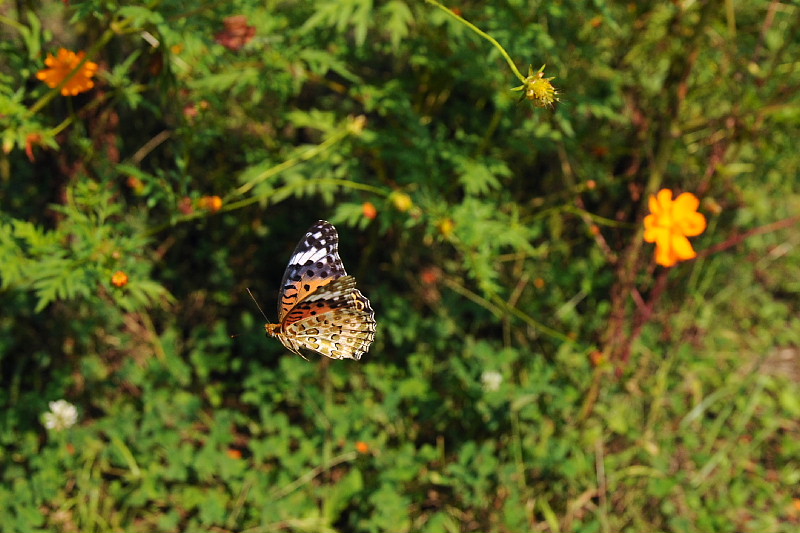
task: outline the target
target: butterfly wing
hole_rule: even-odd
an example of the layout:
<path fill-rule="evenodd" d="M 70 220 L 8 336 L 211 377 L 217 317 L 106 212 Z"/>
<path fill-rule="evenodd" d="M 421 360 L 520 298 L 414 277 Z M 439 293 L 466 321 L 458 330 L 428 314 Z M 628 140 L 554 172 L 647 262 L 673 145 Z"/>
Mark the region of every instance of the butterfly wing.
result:
<path fill-rule="evenodd" d="M 314 351 L 334 359 L 350 358 L 358 360 L 369 348 L 374 339 L 376 324 L 374 313 L 368 300 L 356 287 L 356 280 L 350 276 L 343 276 L 320 288 L 301 301 L 290 311 L 284 324 L 285 334 L 297 354 L 301 348 Z"/>
<path fill-rule="evenodd" d="M 311 350 L 334 359 L 360 359 L 368 350 L 374 339 L 376 324 L 370 302 L 356 287 L 356 279 L 347 275 L 338 252 L 338 235 L 334 227 L 326 221 L 319 221 L 309 229 L 292 254 L 281 284 L 281 292 L 278 304 L 279 324 L 265 324 L 267 333 L 278 338 L 289 350 L 302 356 L 301 350 Z"/>
<path fill-rule="evenodd" d="M 281 283 L 280 296 L 278 303 L 278 312 L 279 322 L 286 325 L 286 318 L 296 305 L 322 287 L 341 277 L 347 275 L 338 252 L 338 235 L 333 225 L 326 221 L 320 220 L 311 227 L 295 249 L 290 259 Z"/>

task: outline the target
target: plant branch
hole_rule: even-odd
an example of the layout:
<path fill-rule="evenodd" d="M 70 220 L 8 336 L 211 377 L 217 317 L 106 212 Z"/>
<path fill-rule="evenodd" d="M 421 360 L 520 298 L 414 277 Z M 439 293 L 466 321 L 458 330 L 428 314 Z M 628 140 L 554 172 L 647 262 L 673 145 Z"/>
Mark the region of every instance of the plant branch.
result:
<path fill-rule="evenodd" d="M 497 48 L 516 76 L 525 84 L 526 78 L 517 68 L 510 56 L 499 42 L 491 36 L 460 16 L 455 13 L 450 9 L 435 0 L 424 0 L 433 5 L 445 13 L 450 17 L 465 25 L 471 30 L 488 41 Z"/>

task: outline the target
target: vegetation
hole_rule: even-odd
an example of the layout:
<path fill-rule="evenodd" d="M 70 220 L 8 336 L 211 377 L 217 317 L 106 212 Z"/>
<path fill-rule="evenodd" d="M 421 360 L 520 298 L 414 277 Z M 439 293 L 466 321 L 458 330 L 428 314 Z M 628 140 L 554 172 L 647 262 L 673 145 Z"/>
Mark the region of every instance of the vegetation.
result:
<path fill-rule="evenodd" d="M 0 515 L 7 532 L 59 531 L 570 532 L 796 531 L 800 522 L 800 205 L 800 7 L 790 2 L 575 1 L 542 3 L 336 0 L 124 3 L 108 0 L 0 3 L 0 121 L 3 151 L 0 157 Z M 378 325 L 375 343 L 361 361 L 303 360 L 263 333 L 263 320 L 275 321 L 276 291 L 292 248 L 318 218 L 338 226 L 343 263 L 372 302 Z M 649 198 L 685 195 L 680 216 Z M 247 287 L 268 315 L 261 317 Z"/>

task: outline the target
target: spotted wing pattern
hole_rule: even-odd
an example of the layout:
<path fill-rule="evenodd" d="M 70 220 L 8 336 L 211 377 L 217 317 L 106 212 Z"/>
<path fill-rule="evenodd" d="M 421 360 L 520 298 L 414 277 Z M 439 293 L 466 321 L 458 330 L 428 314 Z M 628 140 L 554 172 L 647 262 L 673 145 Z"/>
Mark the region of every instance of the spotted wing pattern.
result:
<path fill-rule="evenodd" d="M 281 323 L 285 322 L 289 314 L 296 304 L 321 287 L 341 277 L 347 275 L 338 252 L 338 235 L 333 225 L 326 221 L 319 221 L 311 227 L 295 249 L 290 259 L 282 280 L 278 305 L 278 316 Z M 289 317 L 289 322 L 294 321 Z"/>
<path fill-rule="evenodd" d="M 334 227 L 326 221 L 320 221 L 311 227 L 292 255 L 283 278 L 280 300 L 278 304 L 279 323 L 265 325 L 267 333 L 278 338 L 287 349 L 302 356 L 302 349 L 312 350 L 334 359 L 360 359 L 373 342 L 376 324 L 373 311 L 368 300 L 356 287 L 355 278 L 347 275 L 338 253 L 338 236 Z"/>

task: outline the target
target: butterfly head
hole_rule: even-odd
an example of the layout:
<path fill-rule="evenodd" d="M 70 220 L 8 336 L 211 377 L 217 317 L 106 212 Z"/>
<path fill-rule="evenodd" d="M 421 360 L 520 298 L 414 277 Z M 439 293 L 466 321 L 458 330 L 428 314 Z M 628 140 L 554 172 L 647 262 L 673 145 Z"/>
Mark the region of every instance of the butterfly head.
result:
<path fill-rule="evenodd" d="M 281 328 L 281 324 L 278 324 L 268 323 L 264 325 L 267 335 L 274 337 L 278 336 L 280 333 Z"/>

